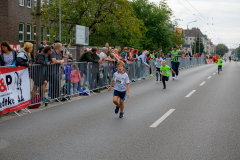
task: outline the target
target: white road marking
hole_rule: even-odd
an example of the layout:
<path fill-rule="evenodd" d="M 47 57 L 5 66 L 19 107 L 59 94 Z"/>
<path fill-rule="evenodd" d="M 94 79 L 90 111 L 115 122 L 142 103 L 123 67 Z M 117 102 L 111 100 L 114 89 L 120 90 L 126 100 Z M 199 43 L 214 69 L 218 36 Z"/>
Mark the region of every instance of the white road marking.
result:
<path fill-rule="evenodd" d="M 206 79 L 211 79 L 212 76 L 210 76 Z"/>
<path fill-rule="evenodd" d="M 214 76 L 216 73 L 213 73 Z"/>
<path fill-rule="evenodd" d="M 155 128 L 161 123 L 171 114 L 175 111 L 175 109 L 171 109 L 160 118 L 149 127 L 154 128 Z"/>
<path fill-rule="evenodd" d="M 196 90 L 191 91 L 186 97 L 187 97 L 187 98 L 191 96 L 195 91 L 196 93 Z"/>
<path fill-rule="evenodd" d="M 202 86 L 207 82 L 205 81 L 201 83 L 200 86 Z"/>

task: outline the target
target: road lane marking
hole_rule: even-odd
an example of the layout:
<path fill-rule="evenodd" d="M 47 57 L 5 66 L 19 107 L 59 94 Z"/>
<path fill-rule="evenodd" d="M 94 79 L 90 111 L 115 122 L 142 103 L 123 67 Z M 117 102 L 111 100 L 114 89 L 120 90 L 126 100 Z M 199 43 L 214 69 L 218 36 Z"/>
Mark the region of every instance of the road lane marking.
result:
<path fill-rule="evenodd" d="M 154 128 L 155 128 L 161 123 L 171 114 L 175 111 L 175 109 L 171 109 L 167 112 L 160 118 L 149 127 Z"/>
<path fill-rule="evenodd" d="M 212 76 L 210 76 L 206 79 L 211 79 Z"/>
<path fill-rule="evenodd" d="M 200 86 L 202 86 L 207 82 L 205 81 L 201 83 Z"/>
<path fill-rule="evenodd" d="M 213 73 L 214 76 L 216 73 Z"/>
<path fill-rule="evenodd" d="M 187 98 L 191 96 L 195 91 L 196 93 L 196 90 L 191 91 L 186 97 L 187 97 Z"/>

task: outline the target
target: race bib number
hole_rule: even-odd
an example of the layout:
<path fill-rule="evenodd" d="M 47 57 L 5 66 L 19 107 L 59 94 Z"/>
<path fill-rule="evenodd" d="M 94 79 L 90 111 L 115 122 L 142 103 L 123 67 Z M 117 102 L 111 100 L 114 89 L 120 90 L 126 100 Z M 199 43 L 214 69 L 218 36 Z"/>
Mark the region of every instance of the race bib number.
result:
<path fill-rule="evenodd" d="M 175 56 L 174 61 L 178 61 L 178 57 L 176 57 Z"/>
<path fill-rule="evenodd" d="M 115 78 L 115 83 L 119 85 L 123 85 L 124 81 L 124 79 L 116 77 Z"/>
<path fill-rule="evenodd" d="M 167 74 L 167 71 L 162 71 L 162 72 L 164 75 Z"/>

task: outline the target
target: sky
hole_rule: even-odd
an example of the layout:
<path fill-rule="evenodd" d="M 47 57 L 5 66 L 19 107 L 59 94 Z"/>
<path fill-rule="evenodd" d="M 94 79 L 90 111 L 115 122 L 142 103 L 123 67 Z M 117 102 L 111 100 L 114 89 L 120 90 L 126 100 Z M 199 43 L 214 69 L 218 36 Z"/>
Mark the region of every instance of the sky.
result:
<path fill-rule="evenodd" d="M 212 41 L 216 45 L 220 43 L 224 43 L 230 48 L 237 48 L 240 44 L 240 0 L 167 0 L 168 5 L 172 9 L 173 13 L 172 19 L 178 19 L 179 28 L 187 29 L 187 23 L 190 30 L 193 27 L 199 28 L 202 32 L 202 33 L 207 35 Z M 158 4 L 160 0 L 148 0 Z M 198 22 L 189 23 L 196 20 Z"/>

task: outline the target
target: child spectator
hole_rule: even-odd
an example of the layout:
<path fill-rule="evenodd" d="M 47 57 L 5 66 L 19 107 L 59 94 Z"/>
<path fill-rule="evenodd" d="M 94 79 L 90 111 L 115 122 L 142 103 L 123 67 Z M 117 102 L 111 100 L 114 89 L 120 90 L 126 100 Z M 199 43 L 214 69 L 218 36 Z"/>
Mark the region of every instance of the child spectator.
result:
<path fill-rule="evenodd" d="M 70 95 L 71 93 L 70 88 L 71 90 L 70 79 L 70 75 L 72 70 L 71 65 L 69 60 L 67 64 L 64 64 L 64 67 L 63 72 L 65 75 L 65 85 L 67 90 L 67 94 Z"/>
<path fill-rule="evenodd" d="M 75 64 L 73 64 L 72 67 L 71 75 L 70 77 L 70 81 L 73 85 L 73 95 L 75 95 L 78 87 L 79 88 L 80 88 L 79 85 L 82 80 L 78 66 Z"/>
<path fill-rule="evenodd" d="M 69 54 L 68 60 L 70 61 L 74 61 L 73 60 L 72 54 Z"/>
<path fill-rule="evenodd" d="M 117 67 L 118 71 L 114 73 L 113 78 L 113 79 L 109 88 L 108 87 L 108 91 L 111 91 L 111 89 L 114 83 L 114 87 L 113 102 L 116 106 L 115 113 L 117 114 L 119 111 L 119 107 L 120 109 L 120 113 L 119 118 L 122 118 L 124 115 L 124 111 L 123 113 L 124 107 L 124 103 L 125 97 L 129 98 L 129 90 L 130 86 L 129 82 L 129 78 L 126 72 L 125 71 L 125 63 L 121 61 L 120 60 L 117 64 Z M 118 98 L 120 98 L 120 103 L 118 102 Z"/>

